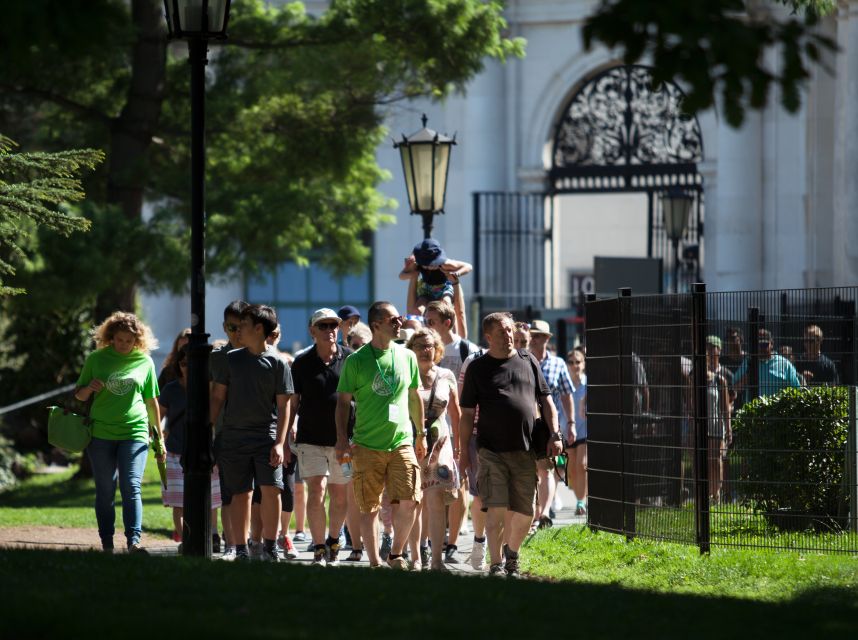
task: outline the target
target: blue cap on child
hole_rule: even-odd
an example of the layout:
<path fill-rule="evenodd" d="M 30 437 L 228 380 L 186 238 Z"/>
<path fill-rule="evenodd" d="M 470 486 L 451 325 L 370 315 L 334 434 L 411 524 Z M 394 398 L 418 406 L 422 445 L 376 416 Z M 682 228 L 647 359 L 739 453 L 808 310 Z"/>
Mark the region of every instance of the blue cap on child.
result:
<path fill-rule="evenodd" d="M 420 244 L 415 245 L 413 252 L 417 264 L 422 267 L 436 267 L 442 265 L 447 259 L 445 252 L 436 239 L 428 238 L 423 240 Z"/>

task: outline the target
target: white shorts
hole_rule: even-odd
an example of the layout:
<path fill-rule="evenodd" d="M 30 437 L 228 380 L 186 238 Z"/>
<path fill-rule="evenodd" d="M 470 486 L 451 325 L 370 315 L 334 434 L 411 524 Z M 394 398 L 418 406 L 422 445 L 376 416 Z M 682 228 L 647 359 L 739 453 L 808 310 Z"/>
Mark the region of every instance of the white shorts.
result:
<path fill-rule="evenodd" d="M 294 450 L 298 457 L 298 466 L 302 478 L 306 480 L 312 477 L 321 476 L 327 477 L 330 484 L 347 484 L 350 480 L 343 475 L 341 466 L 335 455 L 335 446 L 328 447 L 302 443 L 294 445 Z"/>

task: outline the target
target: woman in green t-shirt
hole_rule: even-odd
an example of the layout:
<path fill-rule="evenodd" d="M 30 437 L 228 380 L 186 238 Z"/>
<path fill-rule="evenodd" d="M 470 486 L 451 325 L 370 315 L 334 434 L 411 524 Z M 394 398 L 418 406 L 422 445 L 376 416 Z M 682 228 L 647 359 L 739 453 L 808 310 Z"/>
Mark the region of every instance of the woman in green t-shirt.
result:
<path fill-rule="evenodd" d="M 96 519 L 103 549 L 112 553 L 115 518 L 115 497 L 117 480 L 122 498 L 123 523 L 129 552 L 141 552 L 142 507 L 141 484 L 147 457 L 150 427 L 160 430 L 160 415 L 157 400 L 159 393 L 155 368 L 149 353 L 157 344 L 150 329 L 131 313 L 115 312 L 94 331 L 97 349 L 88 356 L 78 381 L 75 397 L 84 402 L 94 396 L 90 412 L 92 420 L 92 439 L 87 451 L 92 466 L 96 489 Z"/>

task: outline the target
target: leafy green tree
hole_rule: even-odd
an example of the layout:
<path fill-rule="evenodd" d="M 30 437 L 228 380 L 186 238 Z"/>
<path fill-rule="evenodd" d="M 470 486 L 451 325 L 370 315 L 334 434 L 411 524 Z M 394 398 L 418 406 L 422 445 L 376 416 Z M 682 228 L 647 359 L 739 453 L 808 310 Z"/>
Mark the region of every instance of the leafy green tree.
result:
<path fill-rule="evenodd" d="M 321 16 L 309 16 L 299 1 L 275 7 L 261 0 L 236 0 L 232 6 L 229 40 L 211 45 L 207 111 L 208 141 L 207 191 L 209 270 L 230 276 L 289 259 L 301 261 L 314 249 L 323 248 L 322 259 L 339 271 L 361 269 L 369 252 L 360 239 L 384 220 L 390 204 L 375 188 L 387 177 L 375 162 L 375 149 L 385 134 L 382 125 L 388 104 L 415 96 L 445 97 L 482 69 L 487 56 L 501 59 L 523 53 L 523 42 L 503 37 L 502 2 L 477 0 L 335 0 Z M 48 146 L 89 146 L 106 149 L 108 162 L 93 180 L 95 200 L 129 222 L 142 221 L 144 200 L 157 204 L 154 215 L 146 220 L 147 233 L 157 238 L 153 251 L 123 255 L 117 272 L 129 279 L 99 293 L 97 317 L 117 307 L 133 309 L 137 284 L 184 288 L 187 272 L 189 121 L 187 52 L 182 42 L 167 46 L 162 3 L 157 0 L 96 0 L 86 3 L 49 0 L 14 2 L 0 28 L 0 54 L 9 62 L 0 68 L 0 124 L 26 141 Z M 111 245 L 95 248 L 101 256 L 113 253 Z"/>
<path fill-rule="evenodd" d="M 361 240 L 383 220 L 391 204 L 376 188 L 387 177 L 375 161 L 375 150 L 386 134 L 382 124 L 392 104 L 421 95 L 440 99 L 465 85 L 489 59 L 522 55 L 524 42 L 504 37 L 503 2 L 488 0 L 333 0 L 323 15 L 308 15 L 302 2 L 278 5 L 260 0 L 233 0 L 228 40 L 211 44 L 207 93 L 207 245 L 209 274 L 233 276 L 286 260 L 305 260 L 312 252 L 338 271 L 362 269 L 369 251 Z M 134 310 L 138 287 L 184 289 L 188 280 L 190 99 L 187 49 L 183 42 L 168 43 L 161 0 L 13 0 L 4 4 L 0 31 L 0 128 L 29 148 L 50 151 L 85 147 L 103 150 L 107 159 L 86 180 L 87 201 L 78 211 L 92 226 L 90 234 L 73 236 L 62 242 L 40 231 L 31 252 L 15 256 L 15 284 L 30 293 L 0 303 L 5 326 L 0 339 L 15 356 L 0 364 L 0 405 L 74 379 L 88 342 L 87 328 L 117 308 Z"/>
<path fill-rule="evenodd" d="M 67 236 L 76 231 L 89 230 L 90 221 L 73 213 L 62 205 L 81 200 L 85 196 L 79 176 L 84 169 L 92 169 L 104 159 L 104 153 L 89 149 L 57 152 L 13 153 L 15 142 L 0 134 L 0 297 L 25 293 L 24 289 L 5 286 L 2 278 L 16 274 L 13 262 L 27 259 L 27 249 L 31 248 L 36 229 L 50 230 Z"/>
<path fill-rule="evenodd" d="M 785 18 L 772 11 L 776 4 L 738 0 L 603 0 L 597 11 L 588 18 L 583 28 L 585 45 L 589 48 L 597 43 L 620 50 L 625 63 L 630 64 L 645 60 L 652 65 L 654 78 L 658 82 L 670 80 L 681 82 L 688 90 L 684 108 L 693 114 L 712 107 L 718 94 L 725 119 L 732 126 L 742 125 L 747 107 L 761 110 L 767 103 L 772 85 L 780 86 L 781 104 L 790 112 L 796 112 L 801 104 L 800 90 L 809 76 L 810 65 L 821 62 L 824 51 L 835 51 L 836 43 L 816 30 L 818 19 L 836 9 L 836 0 L 776 0 L 791 9 L 791 15 Z M 770 65 L 764 56 L 770 49 L 778 52 L 780 64 Z"/>

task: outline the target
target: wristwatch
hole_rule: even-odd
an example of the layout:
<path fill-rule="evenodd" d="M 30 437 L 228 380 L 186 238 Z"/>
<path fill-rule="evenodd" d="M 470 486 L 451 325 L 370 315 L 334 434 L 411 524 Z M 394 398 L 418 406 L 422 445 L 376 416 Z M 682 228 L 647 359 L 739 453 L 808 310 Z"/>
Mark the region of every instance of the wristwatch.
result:
<path fill-rule="evenodd" d="M 560 432 L 558 431 L 554 431 L 551 437 L 552 442 L 553 441 L 560 441 L 562 440 L 562 436 Z"/>

